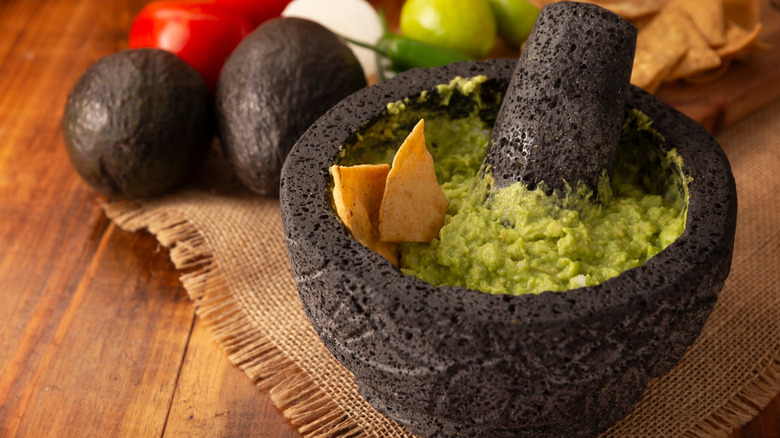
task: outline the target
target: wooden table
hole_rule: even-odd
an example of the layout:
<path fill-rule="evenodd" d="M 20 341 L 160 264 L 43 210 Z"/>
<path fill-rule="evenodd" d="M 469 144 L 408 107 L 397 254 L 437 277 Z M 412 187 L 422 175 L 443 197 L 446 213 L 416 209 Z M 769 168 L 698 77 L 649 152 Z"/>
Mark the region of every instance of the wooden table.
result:
<path fill-rule="evenodd" d="M 74 173 L 63 148 L 60 119 L 68 89 L 89 64 L 100 57 L 126 47 L 127 28 L 146 0 L 1 0 L 0 13 L 0 436 L 96 436 L 224 436 L 299 437 L 270 401 L 241 371 L 231 365 L 195 312 L 164 249 L 147 233 L 124 233 L 106 219 L 101 208 L 101 200 Z M 732 437 L 780 437 L 780 396 L 776 398 L 754 421 L 733 433 Z"/>

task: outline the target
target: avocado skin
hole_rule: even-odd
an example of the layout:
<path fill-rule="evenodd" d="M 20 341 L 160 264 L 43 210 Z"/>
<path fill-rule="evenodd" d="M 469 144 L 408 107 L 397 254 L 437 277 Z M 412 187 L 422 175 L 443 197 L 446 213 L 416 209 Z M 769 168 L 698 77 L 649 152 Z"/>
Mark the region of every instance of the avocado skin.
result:
<path fill-rule="evenodd" d="M 265 22 L 243 40 L 227 60 L 218 81 L 215 102 L 221 144 L 239 179 L 246 187 L 263 196 L 278 197 L 281 168 L 287 155 L 296 141 L 315 120 L 346 96 L 366 86 L 364 73 L 356 57 L 338 36 L 318 23 L 299 18 L 281 17 Z"/>
<path fill-rule="evenodd" d="M 214 135 L 214 120 L 212 104 L 208 89 L 201 75 L 173 53 L 157 49 L 133 49 L 118 52 L 100 59 L 90 66 L 74 85 L 68 97 L 62 121 L 62 126 L 66 149 L 73 166 L 85 181 L 100 194 L 109 198 L 133 199 L 154 197 L 167 192 L 184 181 L 205 158 Z"/>

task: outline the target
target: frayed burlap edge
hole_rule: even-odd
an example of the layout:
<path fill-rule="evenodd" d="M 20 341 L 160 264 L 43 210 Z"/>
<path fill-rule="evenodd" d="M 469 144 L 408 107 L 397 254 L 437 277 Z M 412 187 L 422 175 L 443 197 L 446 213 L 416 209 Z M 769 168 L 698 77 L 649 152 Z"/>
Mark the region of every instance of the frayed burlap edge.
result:
<path fill-rule="evenodd" d="M 714 411 L 707 417 L 702 419 L 691 431 L 692 435 L 699 438 L 726 437 L 737 428 L 751 421 L 761 410 L 765 408 L 780 391 L 780 361 L 777 357 L 773 357 L 764 362 L 764 371 L 755 377 L 757 378 L 745 386 L 725 404 Z"/>
<path fill-rule="evenodd" d="M 773 353 L 755 366 L 756 375 L 754 380 L 745 385 L 725 403 L 694 422 L 680 434 L 681 437 L 698 438 L 726 438 L 738 428 L 743 426 L 756 417 L 761 410 L 765 408 L 780 391 L 780 355 Z M 636 436 L 624 434 L 626 428 L 621 424 L 635 414 L 632 412 L 626 417 L 620 420 L 599 436 L 602 437 Z M 664 378 L 662 378 L 651 381 L 648 390 Z"/>
<path fill-rule="evenodd" d="M 259 389 L 268 391 L 273 402 L 303 437 L 315 438 L 368 436 L 369 432 L 348 415 L 314 380 L 289 357 L 259 328 L 254 326 L 228 288 L 220 268 L 215 262 L 207 241 L 198 229 L 174 209 L 167 209 L 163 212 L 153 208 L 146 208 L 141 202 L 117 202 L 105 204 L 104 209 L 108 217 L 124 230 L 133 232 L 145 229 L 155 236 L 161 245 L 169 249 L 171 259 L 175 267 L 182 272 L 180 279 L 195 306 L 196 312 L 208 326 L 213 337 L 227 355 L 230 362 L 246 373 Z M 772 354 L 757 366 L 755 379 L 740 389 L 729 401 L 701 419 L 683 435 L 694 437 L 724 437 L 756 416 L 780 391 L 780 356 Z"/>
<path fill-rule="evenodd" d="M 140 202 L 124 201 L 103 204 L 106 215 L 124 231 L 135 232 L 145 229 L 155 236 L 159 243 L 169 249 L 171 260 L 175 268 L 181 271 L 180 280 L 195 306 L 196 314 L 207 324 L 214 339 L 226 353 L 230 362 L 246 373 L 259 389 L 268 391 L 273 402 L 303 437 L 311 438 L 349 437 L 362 435 L 360 427 L 290 358 L 282 352 L 263 331 L 254 326 L 228 288 L 225 278 L 214 261 L 211 249 L 200 231 L 181 215 L 170 210 L 163 212 L 145 208 Z"/>

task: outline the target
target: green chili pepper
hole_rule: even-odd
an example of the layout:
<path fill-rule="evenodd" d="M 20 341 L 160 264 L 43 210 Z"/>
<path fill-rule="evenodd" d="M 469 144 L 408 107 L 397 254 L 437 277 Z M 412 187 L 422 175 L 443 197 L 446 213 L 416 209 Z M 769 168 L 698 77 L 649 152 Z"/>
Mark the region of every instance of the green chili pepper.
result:
<path fill-rule="evenodd" d="M 449 64 L 454 62 L 471 60 L 470 57 L 459 52 L 392 34 L 381 39 L 379 44 L 384 47 L 388 57 L 392 62 L 394 67 L 400 70 L 404 70 L 416 67 L 435 67 Z"/>
<path fill-rule="evenodd" d="M 417 67 L 431 68 L 449 64 L 454 62 L 471 60 L 472 58 L 460 52 L 401 36 L 389 30 L 382 11 L 378 11 L 384 27 L 384 34 L 375 45 L 353 40 L 346 37 L 341 37 L 346 41 L 361 47 L 373 50 L 390 61 L 391 67 L 395 72 L 399 72 Z"/>

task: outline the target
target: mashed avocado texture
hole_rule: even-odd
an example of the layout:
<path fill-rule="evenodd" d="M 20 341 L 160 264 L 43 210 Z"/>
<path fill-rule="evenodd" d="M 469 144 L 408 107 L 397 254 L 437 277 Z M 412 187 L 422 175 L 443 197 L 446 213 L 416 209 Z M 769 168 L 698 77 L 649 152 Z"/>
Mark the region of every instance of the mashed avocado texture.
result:
<path fill-rule="evenodd" d="M 627 270 L 641 265 L 680 236 L 686 223 L 687 187 L 681 171 L 681 160 L 673 149 L 666 150 L 661 136 L 652 129 L 650 120 L 638 110 L 629 110 L 624 124 L 617 165 L 611 182 L 605 179 L 598 194 L 590 193 L 580 185 L 562 197 L 545 194 L 544 187 L 530 191 L 521 183 L 493 191 L 489 173 L 479 171 L 490 134 L 490 129 L 501 98 L 500 93 L 490 94 L 480 88 L 486 78 L 478 77 L 470 80 L 457 79 L 436 89 L 436 99 L 424 92 L 418 99 L 390 104 L 385 115 L 359 132 L 353 145 L 345 145 L 341 164 L 389 162 L 412 124 L 424 117 L 426 144 L 434 159 L 438 179 L 449 201 L 445 224 L 438 237 L 429 243 L 405 243 L 401 245 L 401 271 L 436 285 L 462 286 L 489 293 L 518 294 L 560 291 L 598 284 Z M 596 194 L 602 202 L 589 201 Z"/>

